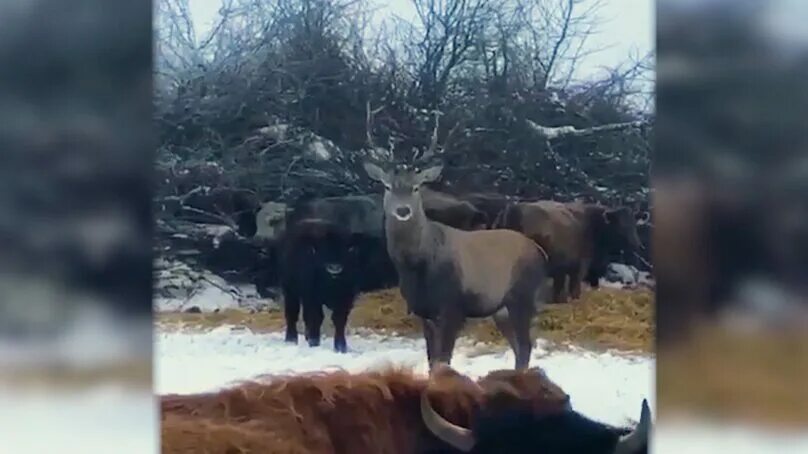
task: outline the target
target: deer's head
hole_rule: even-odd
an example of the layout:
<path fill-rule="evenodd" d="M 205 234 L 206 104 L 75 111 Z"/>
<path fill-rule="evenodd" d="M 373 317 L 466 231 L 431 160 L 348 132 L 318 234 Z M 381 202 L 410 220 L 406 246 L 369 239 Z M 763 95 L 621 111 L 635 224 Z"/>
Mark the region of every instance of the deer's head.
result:
<path fill-rule="evenodd" d="M 422 197 L 420 191 L 422 184 L 436 181 L 440 176 L 442 169 L 442 165 L 435 165 L 422 170 L 405 166 L 398 166 L 387 172 L 376 165 L 368 162 L 364 164 L 364 168 L 370 178 L 383 184 L 385 189 L 384 196 L 384 208 L 386 217 L 399 222 L 408 222 L 423 213 Z"/>

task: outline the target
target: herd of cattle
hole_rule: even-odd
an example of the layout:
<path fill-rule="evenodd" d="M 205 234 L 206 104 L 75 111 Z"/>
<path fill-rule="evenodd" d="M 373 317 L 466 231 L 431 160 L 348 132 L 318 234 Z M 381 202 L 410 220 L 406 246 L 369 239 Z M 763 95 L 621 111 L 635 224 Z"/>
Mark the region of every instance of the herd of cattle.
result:
<path fill-rule="evenodd" d="M 516 367 L 526 367 L 532 343 L 529 337 L 531 319 L 546 296 L 543 291 L 547 279 L 553 279 L 552 303 L 580 298 L 582 280 L 595 288 L 615 255 L 635 252 L 640 246 L 635 215 L 629 208 L 609 208 L 596 204 L 544 201 L 524 202 L 493 194 L 471 194 L 459 198 L 424 186 L 438 178 L 442 169 L 438 166 L 419 171 L 402 165 L 387 172 L 373 164 L 365 164 L 369 177 L 384 184 L 384 195 L 358 195 L 307 200 L 279 210 L 268 204 L 258 215 L 261 235 L 279 240 L 279 283 L 283 292 L 288 342 L 298 342 L 297 323 L 302 309 L 306 340 L 312 346 L 318 346 L 325 307 L 329 307 L 335 330 L 334 349 L 346 352 L 345 327 L 355 299 L 359 292 L 398 285 L 409 312 L 422 320 L 429 361 L 449 362 L 457 334 L 467 318 L 492 317 L 516 354 Z"/>
<path fill-rule="evenodd" d="M 325 306 L 329 308 L 335 329 L 334 347 L 339 353 L 347 350 L 345 328 L 356 297 L 362 291 L 398 285 L 410 313 L 421 319 L 431 377 L 422 379 L 402 370 L 356 374 L 340 372 L 274 378 L 266 382 L 252 382 L 215 393 L 162 397 L 162 437 L 164 453 L 208 452 L 337 453 L 447 453 L 451 452 L 640 453 L 647 452 L 650 413 L 644 401 L 640 421 L 634 430 L 611 427 L 586 418 L 571 409 L 568 396 L 538 368 L 529 369 L 531 321 L 545 299 L 546 279 L 553 279 L 552 301 L 560 303 L 580 297 L 582 280 L 596 287 L 612 256 L 640 248 L 634 213 L 626 208 L 611 209 L 595 204 L 544 201 L 526 202 L 491 194 L 449 195 L 424 186 L 440 178 L 441 165 L 422 169 L 400 166 L 386 170 L 366 162 L 367 175 L 384 186 L 383 195 L 362 195 L 305 200 L 288 209 L 268 204 L 257 214 L 259 235 L 277 240 L 280 275 L 278 281 L 283 292 L 287 342 L 298 342 L 297 323 L 302 308 L 306 339 L 311 347 L 319 345 Z M 455 342 L 466 318 L 492 317 L 515 353 L 515 370 L 493 372 L 476 382 L 451 370 L 450 365 Z"/>

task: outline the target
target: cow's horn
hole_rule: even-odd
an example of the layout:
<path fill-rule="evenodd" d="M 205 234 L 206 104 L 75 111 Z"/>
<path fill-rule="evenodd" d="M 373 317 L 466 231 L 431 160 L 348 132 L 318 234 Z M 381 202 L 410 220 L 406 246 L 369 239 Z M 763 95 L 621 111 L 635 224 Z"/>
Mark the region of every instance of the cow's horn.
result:
<path fill-rule="evenodd" d="M 445 419 L 433 409 L 425 390 L 421 395 L 421 400 L 420 405 L 422 418 L 426 426 L 433 435 L 462 452 L 469 452 L 474 447 L 475 443 L 474 436 L 470 430 L 454 424 Z"/>
<path fill-rule="evenodd" d="M 614 452 L 614 454 L 631 454 L 639 452 L 643 446 L 647 446 L 649 433 L 651 427 L 650 414 L 650 410 L 646 399 L 643 399 L 640 420 L 635 429 L 630 433 L 620 437 Z"/>

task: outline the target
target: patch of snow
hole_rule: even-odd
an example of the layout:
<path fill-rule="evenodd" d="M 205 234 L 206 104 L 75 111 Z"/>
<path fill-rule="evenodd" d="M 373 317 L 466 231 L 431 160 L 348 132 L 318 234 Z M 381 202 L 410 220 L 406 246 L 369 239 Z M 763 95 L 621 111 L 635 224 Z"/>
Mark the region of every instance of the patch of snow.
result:
<path fill-rule="evenodd" d="M 200 312 L 213 312 L 228 309 L 235 309 L 239 308 L 239 300 L 237 296 L 216 286 L 206 286 L 193 293 L 189 299 L 184 302 L 181 310 L 185 311 L 194 310 Z"/>
<path fill-rule="evenodd" d="M 622 289 L 626 288 L 626 285 L 621 282 L 614 282 L 610 281 L 605 278 L 601 278 L 599 282 L 599 286 L 606 288 L 618 289 Z"/>
<path fill-rule="evenodd" d="M 607 279 L 613 282 L 621 282 L 627 284 L 636 283 L 638 271 L 636 268 L 620 263 L 610 263 L 608 266 L 606 275 Z"/>
<path fill-rule="evenodd" d="M 328 160 L 331 158 L 331 154 L 323 142 L 319 141 L 314 141 L 309 146 L 308 152 L 313 155 L 317 158 L 323 160 Z"/>
<path fill-rule="evenodd" d="M 236 235 L 236 233 L 231 227 L 226 225 L 212 224 L 200 224 L 200 227 L 206 232 L 208 236 L 212 237 L 212 243 L 214 248 L 218 248 L 223 238 L 227 235 Z"/>
<path fill-rule="evenodd" d="M 262 374 L 288 374 L 341 368 L 353 372 L 376 369 L 391 365 L 412 367 L 416 372 L 426 374 L 428 369 L 424 341 L 374 333 L 367 330 L 358 330 L 348 336 L 349 352 L 342 355 L 333 351 L 333 339 L 324 336 L 320 347 L 310 348 L 303 339 L 295 346 L 284 342 L 282 333 L 256 334 L 244 329 L 234 333 L 232 328 L 223 327 L 206 333 L 158 332 L 155 337 L 156 372 L 154 387 L 156 393 L 190 393 L 208 391 L 228 386 L 239 380 L 250 379 Z M 538 341 L 532 355 L 531 365 L 539 366 L 571 396 L 573 407 L 592 418 L 616 425 L 632 424 L 638 419 L 642 399 L 647 398 L 653 410 L 654 357 L 613 353 L 597 353 L 573 347 L 568 350 L 550 350 L 543 341 Z M 514 368 L 513 353 L 504 347 L 481 346 L 467 339 L 460 339 L 454 353 L 452 367 L 473 377 L 479 377 L 493 370 Z"/>
<path fill-rule="evenodd" d="M 155 298 L 154 303 L 154 307 L 160 312 L 174 312 L 181 311 L 183 307 L 185 300 L 180 298 Z"/>
<path fill-rule="evenodd" d="M 275 124 L 258 129 L 260 133 L 268 136 L 277 141 L 285 141 L 291 125 L 285 124 Z"/>
<path fill-rule="evenodd" d="M 638 286 L 642 286 L 653 287 L 654 281 L 650 273 L 641 271 L 634 267 L 619 263 L 610 263 L 607 268 L 606 275 L 600 280 L 600 284 L 609 288 L 632 288 Z"/>

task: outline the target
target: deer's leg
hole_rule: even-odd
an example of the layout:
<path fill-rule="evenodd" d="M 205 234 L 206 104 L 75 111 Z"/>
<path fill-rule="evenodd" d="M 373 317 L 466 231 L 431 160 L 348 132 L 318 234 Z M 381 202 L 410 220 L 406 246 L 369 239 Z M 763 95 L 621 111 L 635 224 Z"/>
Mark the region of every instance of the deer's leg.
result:
<path fill-rule="evenodd" d="M 437 329 L 436 322 L 433 320 L 421 318 L 423 332 L 426 346 L 428 362 L 431 369 L 433 362 L 433 360 L 437 358 Z"/>
<path fill-rule="evenodd" d="M 284 314 L 286 322 L 286 330 L 285 341 L 287 342 L 296 344 L 298 339 L 297 324 L 299 318 L 300 308 L 300 299 L 296 292 L 295 293 L 291 287 L 283 287 L 284 301 Z"/>
<path fill-rule="evenodd" d="M 463 318 L 459 316 L 451 316 L 445 315 L 440 319 L 439 330 L 439 352 L 438 360 L 448 365 L 451 363 L 453 351 L 458 334 L 463 324 Z"/>
<path fill-rule="evenodd" d="M 306 332 L 306 336 L 309 346 L 315 347 L 320 345 L 320 331 L 324 316 L 323 313 L 323 306 L 317 299 L 307 299 L 303 305 L 303 315 Z"/>
<path fill-rule="evenodd" d="M 533 316 L 532 312 L 525 311 L 525 313 L 517 313 L 509 319 L 512 325 L 515 333 L 516 341 L 518 347 L 515 351 L 516 355 L 515 364 L 515 369 L 524 369 L 528 368 L 532 349 L 532 341 L 530 333 L 530 327 Z"/>
<path fill-rule="evenodd" d="M 518 353 L 519 346 L 516 339 L 515 332 L 510 320 L 510 315 L 507 307 L 504 307 L 497 312 L 493 316 L 495 324 L 500 332 L 506 339 L 514 352 L 515 357 L 519 357 L 519 351 Z"/>

